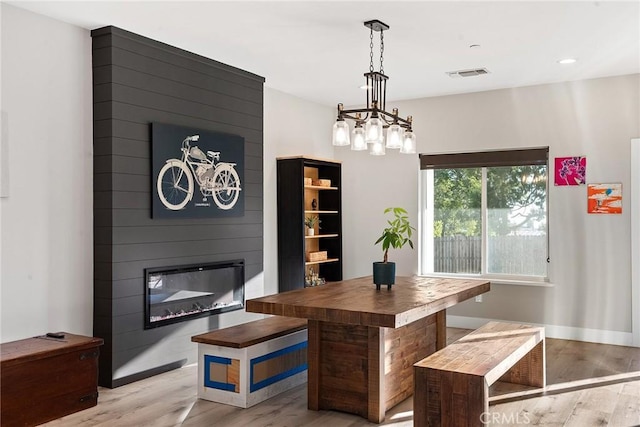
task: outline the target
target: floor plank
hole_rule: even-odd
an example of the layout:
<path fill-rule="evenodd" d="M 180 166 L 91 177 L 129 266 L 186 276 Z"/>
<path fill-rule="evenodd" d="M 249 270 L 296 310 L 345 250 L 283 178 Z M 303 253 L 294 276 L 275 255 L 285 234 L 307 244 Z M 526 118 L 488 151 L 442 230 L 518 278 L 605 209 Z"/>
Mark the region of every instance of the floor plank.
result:
<path fill-rule="evenodd" d="M 552 339 L 546 339 L 547 383 L 555 389 L 554 394 L 538 395 L 500 403 L 504 393 L 522 393 L 531 388 L 497 383 L 491 390 L 491 396 L 497 396 L 497 403 L 490 406 L 489 425 L 577 426 L 582 427 L 601 425 L 615 427 L 640 426 L 640 380 L 635 376 L 623 374 L 640 371 L 640 348 L 635 348 Z M 376 425 L 359 416 L 333 411 L 308 411 L 306 385 L 299 386 L 253 407 L 246 409 L 196 399 L 197 366 L 191 365 L 114 389 L 100 388 L 99 402 L 97 406 L 51 422 L 44 425 L 69 427 L 78 426 L 121 427 L 136 426 L 171 427 L 175 426 L 276 427 L 355 427 Z M 410 397 L 387 412 L 383 425 L 399 427 L 413 426 L 413 403 Z M 469 330 L 447 328 L 447 341 L 451 342 L 465 335 Z M 593 376 L 604 377 L 613 376 L 614 380 L 606 382 L 589 381 Z"/>
<path fill-rule="evenodd" d="M 624 384 L 622 391 L 619 396 L 616 405 L 609 422 L 611 426 L 640 426 L 640 382 L 636 382 L 634 383 L 628 383 Z"/>

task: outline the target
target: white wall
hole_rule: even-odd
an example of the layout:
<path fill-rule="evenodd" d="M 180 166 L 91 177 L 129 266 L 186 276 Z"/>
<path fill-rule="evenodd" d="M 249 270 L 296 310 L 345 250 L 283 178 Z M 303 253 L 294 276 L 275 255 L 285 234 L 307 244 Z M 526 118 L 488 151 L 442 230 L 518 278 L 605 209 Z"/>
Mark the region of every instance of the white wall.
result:
<path fill-rule="evenodd" d="M 631 250 L 632 262 L 632 310 L 633 340 L 634 346 L 640 347 L 640 197 L 634 197 L 631 201 L 631 236 L 632 246 Z M 631 140 L 631 192 L 636 195 L 640 194 L 640 138 L 635 138 Z"/>
<path fill-rule="evenodd" d="M 404 208 L 409 212 L 412 225 L 417 228 L 417 178 L 419 163 L 417 155 L 400 155 L 396 150 L 390 151 L 384 156 L 371 156 L 365 151 L 352 151 L 347 147 L 335 147 L 335 157 L 343 161 L 343 273 L 344 279 L 372 275 L 372 262 L 383 260 L 383 252 L 380 244 L 374 245 L 391 216 L 382 214 L 385 208 L 398 206 Z M 408 245 L 400 250 L 389 249 L 389 261 L 396 262 L 396 275 L 409 275 L 416 274 L 418 270 L 417 248 L 418 236 L 414 235 L 412 239 L 416 250 L 411 250 Z"/>
<path fill-rule="evenodd" d="M 92 140 L 91 39 L 88 31 L 2 3 L 2 89 L 1 108 L 7 131 L 6 145 L 10 154 L 9 171 L 3 170 L 2 176 L 9 176 L 9 198 L 0 198 L 1 273 L 0 278 L 1 319 L 0 340 L 5 342 L 56 330 L 92 335 L 93 295 Z M 332 146 L 327 144 L 334 115 L 333 110 L 265 87 L 264 103 L 264 220 L 265 260 L 264 283 L 252 283 L 248 298 L 277 292 L 276 177 L 276 156 L 303 154 L 322 157 L 332 157 Z M 233 323 L 251 319 L 248 315 L 226 319 Z"/>
<path fill-rule="evenodd" d="M 0 176 L 10 178 L 9 198 L 0 198 L 0 301 L 0 342 L 6 342 L 58 329 L 91 336 L 93 327 L 93 247 L 91 39 L 89 31 L 1 3 L 2 29 L 1 109 L 3 120 L 3 144 L 7 146 L 0 164 L 10 166 L 0 171 Z M 264 274 L 249 284 L 247 294 L 249 298 L 277 292 L 276 157 L 301 154 L 332 158 L 332 146 L 327 143 L 334 117 L 334 110 L 265 87 L 264 102 L 264 265 Z M 225 325 L 251 320 L 255 315 L 235 313 L 224 318 Z M 11 160 L 5 163 L 7 152 Z"/>
<path fill-rule="evenodd" d="M 539 323 L 552 326 L 552 332 L 567 337 L 631 344 L 631 276 L 629 193 L 630 175 L 630 139 L 640 134 L 640 75 L 618 77 L 415 100 L 393 103 L 403 115 L 413 114 L 418 141 L 418 152 L 429 153 L 550 146 L 550 158 L 575 155 L 587 155 L 587 182 L 622 182 L 625 200 L 622 215 L 587 215 L 586 210 L 586 187 L 550 187 L 550 276 L 554 288 L 494 284 L 482 303 L 468 302 L 449 310 L 449 314 L 476 320 L 490 318 Z M 397 205 L 407 208 L 416 223 L 418 210 L 417 197 L 418 161 L 416 156 L 404 156 L 394 152 L 382 158 L 373 158 L 366 154 L 336 149 L 337 157 L 344 159 L 344 214 L 345 278 L 369 274 L 371 261 L 381 256 L 372 245 L 381 229 L 383 207 Z M 399 264 L 397 268 L 404 273 L 417 273 L 418 252 L 405 249 L 391 255 Z"/>
<path fill-rule="evenodd" d="M 304 155 L 314 157 L 333 158 L 333 147 L 331 143 L 331 131 L 335 118 L 335 112 L 333 108 L 323 106 L 265 87 L 264 98 L 264 257 L 264 295 L 278 293 L 277 249 L 276 158 L 282 156 Z"/>
<path fill-rule="evenodd" d="M 2 66 L 1 109 L 6 128 L 3 143 L 7 149 L 9 170 L 3 170 L 2 175 L 9 178 L 8 198 L 0 198 L 0 224 L 1 256 L 0 268 L 1 310 L 0 341 L 4 342 L 59 330 L 88 335 L 92 334 L 93 288 L 92 142 L 91 38 L 88 31 L 1 3 Z"/>
<path fill-rule="evenodd" d="M 82 334 L 92 334 L 92 186 L 91 39 L 88 31 L 0 3 L 2 30 L 1 111 L 8 125 L 2 143 L 8 147 L 9 171 L 0 170 L 0 176 L 10 176 L 9 198 L 0 198 L 0 341 L 5 342 L 55 329 Z M 630 197 L 629 139 L 640 135 L 639 75 L 389 103 L 414 117 L 420 153 L 550 145 L 550 157 L 579 154 L 588 156 L 588 182 L 623 182 L 624 197 Z M 585 188 L 550 188 L 552 288 L 494 285 L 482 304 L 469 302 L 449 311 L 460 319 L 494 318 L 548 324 L 558 335 L 623 343 L 631 336 L 631 291 L 630 218 L 626 203 L 621 216 L 590 216 L 586 214 Z M 381 211 L 388 206 L 404 206 L 417 218 L 418 157 L 393 153 L 381 158 L 330 146 L 330 129 L 335 117 L 334 108 L 322 106 L 264 87 L 264 284 L 255 283 L 251 297 L 264 285 L 264 295 L 277 292 L 276 181 L 276 156 L 301 155 L 343 159 L 343 234 L 345 279 L 371 274 L 371 262 L 382 258 L 380 247 L 373 245 L 385 221 Z M 390 253 L 401 274 L 416 274 L 418 253 L 407 248 Z"/>

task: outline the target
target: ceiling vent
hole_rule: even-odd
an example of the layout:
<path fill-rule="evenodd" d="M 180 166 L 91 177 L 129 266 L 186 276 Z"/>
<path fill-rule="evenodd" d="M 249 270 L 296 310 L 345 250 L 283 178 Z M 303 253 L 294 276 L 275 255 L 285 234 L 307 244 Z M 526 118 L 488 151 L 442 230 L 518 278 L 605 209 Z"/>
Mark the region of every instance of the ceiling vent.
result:
<path fill-rule="evenodd" d="M 485 68 L 477 68 L 479 69 L 474 69 L 462 70 L 446 72 L 447 75 L 452 78 L 467 77 L 477 76 L 482 75 L 488 74 L 490 72 Z"/>

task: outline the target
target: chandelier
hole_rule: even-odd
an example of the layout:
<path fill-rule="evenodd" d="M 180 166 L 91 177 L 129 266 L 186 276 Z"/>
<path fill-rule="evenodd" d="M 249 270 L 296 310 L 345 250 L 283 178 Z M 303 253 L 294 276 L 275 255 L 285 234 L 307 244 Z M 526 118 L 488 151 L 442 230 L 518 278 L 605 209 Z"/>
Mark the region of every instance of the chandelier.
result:
<path fill-rule="evenodd" d="M 411 154 L 416 153 L 416 137 L 412 130 L 412 117 L 408 115 L 406 119 L 399 117 L 397 107 L 390 113 L 386 111 L 386 83 L 389 77 L 384 74 L 383 62 L 384 46 L 384 31 L 389 29 L 389 26 L 378 20 L 372 20 L 364 23 L 365 27 L 370 28 L 370 63 L 369 72 L 363 74 L 367 82 L 363 88 L 367 90 L 366 108 L 344 110 L 343 104 L 338 104 L 338 113 L 337 120 L 333 127 L 333 134 L 332 141 L 334 146 L 346 146 L 351 145 L 351 149 L 355 151 L 369 150 L 370 155 L 385 155 L 385 149 L 399 149 L 400 153 Z M 373 47 L 374 31 L 380 33 L 380 66 L 379 71 L 374 71 L 374 56 Z M 353 130 L 351 133 L 346 118 L 355 122 Z M 384 130 L 386 128 L 386 142 Z"/>

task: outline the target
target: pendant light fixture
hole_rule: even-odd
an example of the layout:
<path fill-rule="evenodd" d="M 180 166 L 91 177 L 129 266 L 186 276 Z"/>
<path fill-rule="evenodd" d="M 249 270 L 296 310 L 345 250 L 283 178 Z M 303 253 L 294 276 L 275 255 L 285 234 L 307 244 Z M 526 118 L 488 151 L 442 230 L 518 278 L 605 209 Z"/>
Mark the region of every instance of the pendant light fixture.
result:
<path fill-rule="evenodd" d="M 389 77 L 384 74 L 383 62 L 384 46 L 384 31 L 388 30 L 389 26 L 378 20 L 372 20 L 364 23 L 365 27 L 370 28 L 370 65 L 369 72 L 364 73 L 367 95 L 365 108 L 345 110 L 342 103 L 338 104 L 338 114 L 336 122 L 333 126 L 333 135 L 332 140 L 334 146 L 346 146 L 351 145 L 351 149 L 357 151 L 369 149 L 370 155 L 385 155 L 385 149 L 399 149 L 400 153 L 409 154 L 416 153 L 416 137 L 412 130 L 412 117 L 408 115 L 406 119 L 399 117 L 397 107 L 390 113 L 386 111 L 386 83 Z M 379 71 L 375 71 L 373 61 L 374 56 L 373 47 L 374 31 L 380 33 L 380 66 Z M 354 127 L 351 133 L 346 119 L 354 121 Z"/>

